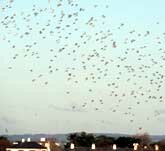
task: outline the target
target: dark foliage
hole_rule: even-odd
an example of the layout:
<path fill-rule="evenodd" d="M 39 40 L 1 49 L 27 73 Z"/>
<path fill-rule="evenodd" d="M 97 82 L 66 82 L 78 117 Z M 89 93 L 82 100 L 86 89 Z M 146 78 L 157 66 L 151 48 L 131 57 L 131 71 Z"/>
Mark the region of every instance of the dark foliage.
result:
<path fill-rule="evenodd" d="M 133 148 L 133 143 L 140 143 L 141 142 L 140 139 L 139 139 L 132 137 L 119 137 L 119 138 L 115 140 L 115 144 L 116 143 L 118 147 L 125 148 L 125 147 L 132 148 Z"/>
<path fill-rule="evenodd" d="M 71 142 L 75 144 L 75 146 L 90 147 L 92 143 L 95 143 L 96 139 L 95 141 L 95 136 L 92 134 L 87 134 L 86 132 L 83 132 L 79 133 L 74 133 L 69 135 L 67 139 L 69 140 L 67 141 L 69 141 L 65 147 L 69 148 L 67 147 L 71 146 L 69 145 Z"/>
<path fill-rule="evenodd" d="M 6 151 L 6 147 L 7 148 L 11 146 L 11 144 L 7 138 L 3 136 L 0 136 L 0 151 Z"/>
<path fill-rule="evenodd" d="M 96 146 L 99 147 L 107 147 L 112 146 L 113 142 L 114 144 L 115 139 L 113 137 L 109 137 L 104 135 L 99 135 L 101 136 L 96 137 Z"/>

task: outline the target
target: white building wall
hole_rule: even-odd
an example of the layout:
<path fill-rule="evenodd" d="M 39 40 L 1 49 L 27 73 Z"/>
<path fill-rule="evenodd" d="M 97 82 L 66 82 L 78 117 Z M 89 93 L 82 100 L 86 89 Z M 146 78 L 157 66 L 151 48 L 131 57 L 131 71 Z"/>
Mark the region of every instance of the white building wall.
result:
<path fill-rule="evenodd" d="M 33 148 L 35 149 L 31 148 L 27 149 L 23 148 L 6 148 L 6 151 L 48 151 L 48 149 L 37 149 Z"/>

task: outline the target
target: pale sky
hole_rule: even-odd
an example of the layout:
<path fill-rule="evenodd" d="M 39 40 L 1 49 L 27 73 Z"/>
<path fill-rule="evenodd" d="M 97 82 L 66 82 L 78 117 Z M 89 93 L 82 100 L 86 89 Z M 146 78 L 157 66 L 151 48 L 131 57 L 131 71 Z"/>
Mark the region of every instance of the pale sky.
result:
<path fill-rule="evenodd" d="M 165 47 L 164 43 L 165 37 L 164 31 L 165 23 L 164 0 L 95 0 L 50 0 L 49 4 L 47 0 L 29 0 L 25 1 L 19 0 L 15 0 L 10 5 L 8 0 L 1 0 L 0 3 L 0 71 L 0 134 L 44 133 L 63 133 L 79 131 L 96 132 L 121 133 L 126 133 L 133 134 L 141 132 L 147 132 L 151 134 L 165 134 L 165 109 L 164 104 L 165 97 L 163 91 L 165 87 L 164 81 L 165 77 Z M 8 4 L 12 7 L 2 10 Z M 70 5 L 67 1 L 71 1 Z"/>

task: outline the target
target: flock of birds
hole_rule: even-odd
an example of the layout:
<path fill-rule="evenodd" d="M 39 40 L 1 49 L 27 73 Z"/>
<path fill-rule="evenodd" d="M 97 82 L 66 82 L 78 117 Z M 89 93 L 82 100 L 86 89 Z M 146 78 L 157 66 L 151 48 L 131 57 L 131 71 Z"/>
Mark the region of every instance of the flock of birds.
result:
<path fill-rule="evenodd" d="M 41 8 L 35 5 L 28 11 L 16 12 L 12 14 L 5 15 L 5 12 L 12 8 L 14 1 L 10 1 L 6 6 L 1 7 L 1 11 L 4 15 L 0 17 L 0 26 L 1 30 L 6 32 L 0 33 L 0 39 L 8 45 L 12 51 L 12 55 L 8 69 L 12 71 L 17 67 L 17 60 L 22 60 L 22 63 L 28 62 L 34 62 L 41 63 L 36 66 L 32 66 L 26 70 L 35 76 L 31 80 L 32 84 L 42 81 L 42 85 L 46 85 L 49 86 L 49 75 L 54 76 L 59 73 L 65 77 L 64 81 L 68 83 L 73 87 L 81 86 L 85 83 L 87 87 L 81 89 L 87 89 L 86 97 L 86 101 L 71 106 L 71 110 L 76 111 L 76 108 L 87 110 L 86 109 L 92 106 L 93 110 L 97 112 L 105 108 L 113 114 L 119 112 L 128 118 L 128 119 L 132 124 L 135 120 L 136 114 L 134 111 L 136 108 L 149 105 L 154 103 L 153 114 L 147 115 L 146 120 L 159 117 L 161 113 L 157 110 L 156 105 L 163 103 L 165 98 L 163 94 L 165 75 L 164 69 L 165 59 L 165 46 L 164 48 L 165 33 L 156 33 L 150 29 L 143 31 L 127 28 L 127 23 L 121 23 L 115 27 L 110 24 L 108 14 L 102 14 L 91 17 L 86 8 L 81 7 L 78 2 L 70 0 L 59 0 L 56 4 L 55 8 Z M 71 90 L 65 90 L 66 95 L 77 95 Z M 39 73 L 37 68 L 42 68 L 43 61 L 46 69 Z M 93 4 L 92 8 L 99 12 L 99 5 Z M 111 9 L 107 3 L 104 7 L 106 9 Z M 155 22 L 155 26 L 159 26 L 160 22 Z M 125 109 L 121 110 L 124 104 L 127 104 Z M 105 99 L 101 97 L 104 92 Z M 43 48 L 44 44 L 48 46 Z M 143 129 L 139 126 L 139 130 Z"/>

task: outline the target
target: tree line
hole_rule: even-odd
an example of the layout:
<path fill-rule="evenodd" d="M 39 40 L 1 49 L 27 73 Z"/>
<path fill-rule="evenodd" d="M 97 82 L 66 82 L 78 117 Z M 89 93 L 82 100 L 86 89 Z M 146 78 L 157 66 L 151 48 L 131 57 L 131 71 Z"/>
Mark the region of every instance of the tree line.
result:
<path fill-rule="evenodd" d="M 133 136 L 127 137 L 124 136 L 116 138 L 110 136 L 102 135 L 97 136 L 91 133 L 81 132 L 80 133 L 76 132 L 77 133 L 72 133 L 68 135 L 67 139 L 68 141 L 65 147 L 68 148 L 70 147 L 70 143 L 74 143 L 75 146 L 87 147 L 91 147 L 91 144 L 95 143 L 96 147 L 109 147 L 115 144 L 119 147 L 124 148 L 126 147 L 131 148 L 133 147 L 133 143 L 140 143 L 143 141 L 138 137 Z M 149 143 L 146 140 L 145 138 L 145 143 Z M 148 138 L 147 136 L 146 138 Z M 149 139 L 148 140 L 149 142 Z"/>
<path fill-rule="evenodd" d="M 112 147 L 113 144 L 115 144 L 120 148 L 133 148 L 133 144 L 136 143 L 140 144 L 139 145 L 139 149 L 141 149 L 147 151 L 155 150 L 155 145 L 158 145 L 159 147 L 159 151 L 165 151 L 165 139 L 162 140 L 157 142 L 152 142 L 150 135 L 147 133 L 139 134 L 128 136 L 124 136 L 116 138 L 110 136 L 104 135 L 95 135 L 91 133 L 81 132 L 75 132 L 77 133 L 72 133 L 68 135 L 67 140 L 68 140 L 65 146 L 65 148 L 69 148 L 71 143 L 74 143 L 75 147 L 91 147 L 91 144 L 95 143 L 96 147 Z M 146 149 L 143 147 L 147 147 Z"/>

